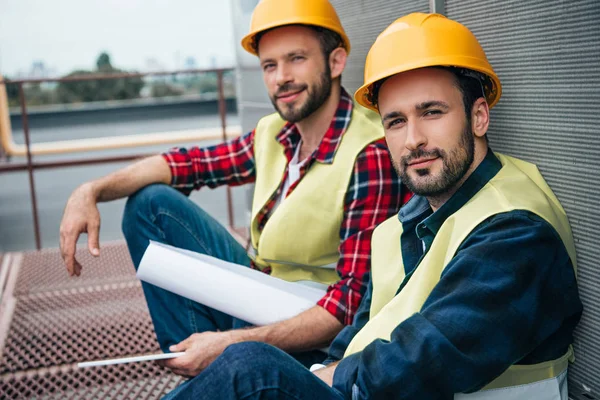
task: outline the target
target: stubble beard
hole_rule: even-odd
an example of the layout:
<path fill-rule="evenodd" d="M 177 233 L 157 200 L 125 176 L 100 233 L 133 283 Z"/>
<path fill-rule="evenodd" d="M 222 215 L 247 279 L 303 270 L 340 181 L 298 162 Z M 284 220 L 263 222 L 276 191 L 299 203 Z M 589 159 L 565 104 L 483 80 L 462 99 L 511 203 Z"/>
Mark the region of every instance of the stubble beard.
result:
<path fill-rule="evenodd" d="M 271 97 L 271 101 L 274 107 L 282 119 L 291 123 L 296 123 L 310 116 L 322 106 L 331 95 L 332 87 L 332 82 L 330 68 L 326 62 L 325 70 L 320 76 L 318 81 L 314 84 L 310 86 L 306 84 L 298 85 L 285 85 L 281 86 L 276 94 Z M 279 93 L 283 93 L 291 91 L 299 91 L 307 89 L 307 99 L 303 104 L 298 107 L 294 104 L 285 104 L 279 108 L 276 97 Z"/>
<path fill-rule="evenodd" d="M 463 132 L 459 145 L 452 149 L 449 153 L 441 149 L 436 149 L 429 151 L 419 149 L 406 156 L 402 157 L 399 162 L 394 160 L 394 166 L 403 183 L 415 194 L 427 197 L 434 198 L 449 192 L 458 184 L 468 171 L 474 160 L 475 144 L 472 131 L 468 125 Z M 443 161 L 443 166 L 442 170 L 438 176 L 433 176 L 429 168 L 417 169 L 414 172 L 421 178 L 427 178 L 418 180 L 412 178 L 408 173 L 408 163 L 414 159 L 423 158 L 432 158 L 437 156 Z"/>

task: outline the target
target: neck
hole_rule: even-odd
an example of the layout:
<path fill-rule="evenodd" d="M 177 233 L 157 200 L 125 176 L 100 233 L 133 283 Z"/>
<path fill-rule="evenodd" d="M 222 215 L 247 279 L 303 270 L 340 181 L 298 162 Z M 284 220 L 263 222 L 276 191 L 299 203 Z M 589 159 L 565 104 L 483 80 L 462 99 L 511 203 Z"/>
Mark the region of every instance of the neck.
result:
<path fill-rule="evenodd" d="M 485 144 L 485 148 L 481 149 L 481 151 L 478 151 L 477 146 L 480 144 L 476 142 L 476 146 L 474 159 L 471 165 L 463 177 L 449 190 L 440 195 L 436 196 L 426 197 L 431 207 L 434 212 L 436 211 L 456 193 L 464 183 L 483 161 L 484 160 L 488 150 L 487 148 L 487 144 Z"/>
<path fill-rule="evenodd" d="M 322 106 L 308 117 L 296 123 L 304 147 L 314 150 L 319 144 L 327 131 L 336 112 L 339 102 L 341 91 L 341 85 L 337 82 L 333 82 L 331 93 L 329 97 Z"/>

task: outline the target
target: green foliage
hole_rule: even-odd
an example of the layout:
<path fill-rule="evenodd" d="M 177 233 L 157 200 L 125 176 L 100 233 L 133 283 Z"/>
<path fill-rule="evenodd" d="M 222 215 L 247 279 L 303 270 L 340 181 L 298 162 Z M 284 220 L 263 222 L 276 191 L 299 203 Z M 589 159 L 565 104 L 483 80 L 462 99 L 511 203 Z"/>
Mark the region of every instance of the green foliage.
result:
<path fill-rule="evenodd" d="M 151 97 L 159 97 L 176 96 L 181 96 L 184 92 L 183 90 L 167 83 L 163 82 L 157 82 L 152 85 L 151 92 Z"/>
<path fill-rule="evenodd" d="M 141 78 L 93 79 L 92 75 L 124 74 L 128 72 L 117 68 L 112 65 L 110 55 L 104 52 L 97 57 L 95 70 L 75 70 L 64 77 L 83 76 L 91 76 L 91 80 L 79 80 L 55 83 L 29 84 L 24 85 L 25 97 L 28 105 L 63 104 L 102 101 L 138 99 L 144 88 L 144 96 L 159 97 L 189 95 L 216 94 L 218 90 L 216 73 L 187 74 L 158 77 L 150 77 L 146 82 Z M 227 97 L 235 96 L 235 77 L 233 71 L 225 71 L 224 76 L 224 92 Z M 20 104 L 18 88 L 17 84 L 7 84 L 6 88 L 10 107 L 18 107 Z"/>
<path fill-rule="evenodd" d="M 89 102 L 96 101 L 119 100 L 133 99 L 139 97 L 140 91 L 144 85 L 144 81 L 138 77 L 128 78 L 60 82 L 56 90 L 58 101 L 62 103 Z M 96 62 L 97 69 L 93 71 L 79 70 L 70 73 L 66 77 L 91 75 L 96 74 L 119 74 L 127 72 L 113 67 L 110 61 L 110 56 L 106 53 L 101 53 Z"/>

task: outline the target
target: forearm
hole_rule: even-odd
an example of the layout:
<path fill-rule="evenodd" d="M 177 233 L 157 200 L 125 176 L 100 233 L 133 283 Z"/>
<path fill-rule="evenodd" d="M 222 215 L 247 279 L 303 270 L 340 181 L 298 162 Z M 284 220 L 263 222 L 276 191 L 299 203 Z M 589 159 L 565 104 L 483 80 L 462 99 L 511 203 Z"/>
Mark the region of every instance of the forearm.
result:
<path fill-rule="evenodd" d="M 296 352 L 312 350 L 327 346 L 344 326 L 331 314 L 318 305 L 292 318 L 278 323 L 261 327 L 233 331 L 235 341 L 257 341 L 267 343 L 277 347 L 287 352 Z"/>
<path fill-rule="evenodd" d="M 105 202 L 129 196 L 144 187 L 154 183 L 160 183 L 169 184 L 171 181 L 171 172 L 168 165 L 162 156 L 158 155 L 145 158 L 117 171 L 99 179 L 87 183 L 81 186 L 90 190 L 97 202 Z"/>

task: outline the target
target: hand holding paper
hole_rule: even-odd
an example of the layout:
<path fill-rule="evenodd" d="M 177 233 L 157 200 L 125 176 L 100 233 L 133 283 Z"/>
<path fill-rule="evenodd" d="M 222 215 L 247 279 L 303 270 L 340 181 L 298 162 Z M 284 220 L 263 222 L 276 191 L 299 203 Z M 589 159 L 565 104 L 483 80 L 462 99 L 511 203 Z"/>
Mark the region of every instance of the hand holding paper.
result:
<path fill-rule="evenodd" d="M 228 332 L 211 332 L 197 333 L 192 335 L 185 340 L 176 345 L 171 346 L 170 351 L 184 352 L 184 356 L 162 362 L 160 364 L 170 369 L 176 374 L 188 377 L 193 377 L 197 375 L 201 372 L 224 351 L 227 346 L 234 343 L 232 334 L 229 330 Z"/>

